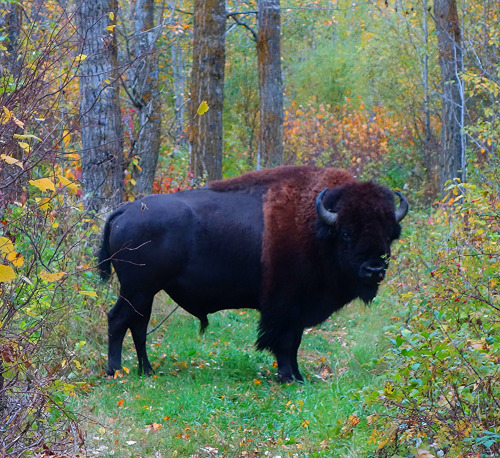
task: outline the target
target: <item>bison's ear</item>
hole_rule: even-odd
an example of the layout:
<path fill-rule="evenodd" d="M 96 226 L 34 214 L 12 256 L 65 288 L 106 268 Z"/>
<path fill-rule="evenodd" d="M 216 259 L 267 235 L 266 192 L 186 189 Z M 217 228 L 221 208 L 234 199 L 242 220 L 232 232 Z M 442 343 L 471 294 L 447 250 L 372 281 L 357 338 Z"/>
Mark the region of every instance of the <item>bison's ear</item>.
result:
<path fill-rule="evenodd" d="M 327 196 L 324 195 L 329 191 L 329 188 L 325 188 L 318 196 L 316 200 L 316 210 L 321 221 L 330 226 L 334 226 L 336 223 L 338 218 L 338 214 L 336 210 L 336 203 L 340 196 L 340 192 L 336 189 L 329 192 Z"/>

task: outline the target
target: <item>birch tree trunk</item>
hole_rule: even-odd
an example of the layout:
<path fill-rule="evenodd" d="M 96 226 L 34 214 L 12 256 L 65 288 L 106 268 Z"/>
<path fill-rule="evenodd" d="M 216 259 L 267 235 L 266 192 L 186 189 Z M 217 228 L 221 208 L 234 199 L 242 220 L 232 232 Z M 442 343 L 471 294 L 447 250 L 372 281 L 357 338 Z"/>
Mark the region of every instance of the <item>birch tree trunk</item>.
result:
<path fill-rule="evenodd" d="M 191 166 L 195 179 L 205 178 L 209 180 L 214 180 L 222 177 L 222 151 L 223 147 L 222 128 L 225 52 L 226 13 L 224 0 L 194 0 L 194 26 L 193 59 L 190 110 L 190 128 Z M 198 116 L 197 111 L 202 101 L 206 101 L 209 108 L 206 113 Z"/>
<path fill-rule="evenodd" d="M 423 108 L 424 114 L 424 142 L 425 154 L 424 158 L 426 171 L 427 171 L 426 188 L 429 195 L 434 199 L 439 192 L 440 179 L 439 164 L 439 152 L 436 147 L 436 139 L 431 126 L 431 103 L 429 83 L 429 57 L 428 53 L 429 45 L 428 16 L 428 0 L 422 0 L 422 6 L 423 42 L 425 50 L 422 60 L 422 82 L 424 93 L 424 104 Z"/>
<path fill-rule="evenodd" d="M 260 102 L 260 120 L 259 143 L 258 162 L 257 166 L 270 167 L 282 164 L 284 160 L 283 143 L 283 87 L 281 67 L 280 40 L 280 0 L 258 0 L 258 37 L 257 48 Z"/>
<path fill-rule="evenodd" d="M 135 142 L 135 155 L 139 157 L 139 166 L 134 169 L 133 177 L 135 181 L 135 190 L 137 194 L 152 194 L 155 173 L 159 154 L 161 138 L 161 100 L 159 90 L 159 72 L 156 48 L 156 41 L 158 34 L 154 29 L 154 0 L 136 0 L 134 7 L 135 53 L 135 61 L 133 71 L 133 91 L 139 119 L 139 129 L 137 138 Z"/>
<path fill-rule="evenodd" d="M 440 186 L 442 190 L 447 181 L 460 178 L 463 183 L 466 178 L 465 147 L 465 137 L 462 131 L 464 124 L 464 104 L 463 85 L 459 75 L 463 67 L 463 55 L 461 45 L 461 33 L 458 15 L 456 0 L 434 0 L 434 17 L 437 33 L 442 86 L 442 124 L 440 169 L 441 167 Z"/>
<path fill-rule="evenodd" d="M 107 211 L 123 201 L 123 140 L 118 88 L 117 51 L 115 31 L 117 12 L 117 0 L 82 0 L 77 7 L 77 29 L 80 41 L 80 51 L 82 58 L 80 72 L 80 116 L 82 143 L 81 159 L 82 163 L 82 184 L 85 208 L 92 211 Z"/>
<path fill-rule="evenodd" d="M 171 47 L 172 71 L 173 71 L 175 122 L 174 129 L 174 137 L 176 146 L 182 148 L 186 146 L 187 140 L 184 130 L 185 106 L 185 102 L 184 98 L 185 94 L 185 85 L 184 68 L 183 51 L 180 43 L 174 42 Z"/>

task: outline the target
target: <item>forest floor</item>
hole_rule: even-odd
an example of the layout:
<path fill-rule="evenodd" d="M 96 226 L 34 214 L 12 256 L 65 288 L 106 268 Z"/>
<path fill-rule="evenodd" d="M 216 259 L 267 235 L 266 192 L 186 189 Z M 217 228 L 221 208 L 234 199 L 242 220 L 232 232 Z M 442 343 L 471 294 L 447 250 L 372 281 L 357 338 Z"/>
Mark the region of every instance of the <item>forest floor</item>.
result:
<path fill-rule="evenodd" d="M 369 307 L 359 302 L 348 305 L 320 326 L 306 330 L 299 352 L 299 364 L 307 382 L 287 385 L 278 384 L 275 379 L 276 367 L 272 355 L 254 350 L 257 331 L 258 312 L 239 310 L 224 311 L 210 316 L 210 324 L 204 335 L 199 335 L 199 323 L 195 318 L 179 309 L 156 331 L 148 337 L 148 351 L 156 374 L 151 377 L 138 377 L 135 352 L 130 334 L 125 339 L 123 357 L 124 370 L 114 378 L 106 378 L 102 372 L 91 380 L 87 387 L 75 400 L 75 407 L 86 419 L 88 456 L 195 457 L 333 456 L 344 457 L 366 456 L 377 447 L 371 438 L 370 416 L 375 413 L 367 409 L 360 400 L 362 389 L 384 383 L 376 378 L 384 371 L 373 363 L 385 349 L 384 328 L 391 323 L 391 303 L 377 298 Z M 167 297 L 160 295 L 155 301 L 151 326 L 159 322 L 176 306 Z"/>

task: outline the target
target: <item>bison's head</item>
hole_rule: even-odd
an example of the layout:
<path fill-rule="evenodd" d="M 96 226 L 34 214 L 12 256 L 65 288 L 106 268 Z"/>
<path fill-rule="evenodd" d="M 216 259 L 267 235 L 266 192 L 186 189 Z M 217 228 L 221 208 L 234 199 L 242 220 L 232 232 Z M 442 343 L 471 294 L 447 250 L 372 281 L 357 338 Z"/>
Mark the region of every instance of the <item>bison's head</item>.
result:
<path fill-rule="evenodd" d="M 398 192 L 399 202 L 397 209 L 394 203 L 394 194 L 388 189 L 371 182 L 353 182 L 342 186 L 323 190 L 316 199 L 316 209 L 318 213 L 321 237 L 326 244 L 325 248 L 345 280 L 355 288 L 355 294 L 367 302 L 372 300 L 377 293 L 378 285 L 384 278 L 390 256 L 390 244 L 399 237 L 401 231 L 400 222 L 408 213 L 408 200 Z"/>

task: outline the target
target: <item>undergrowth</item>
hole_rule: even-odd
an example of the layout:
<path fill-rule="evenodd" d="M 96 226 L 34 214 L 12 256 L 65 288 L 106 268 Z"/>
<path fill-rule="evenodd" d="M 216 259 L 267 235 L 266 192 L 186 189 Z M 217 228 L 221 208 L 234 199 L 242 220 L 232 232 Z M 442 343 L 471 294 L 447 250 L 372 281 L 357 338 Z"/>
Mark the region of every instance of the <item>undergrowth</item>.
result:
<path fill-rule="evenodd" d="M 360 456 L 374 446 L 369 443 L 370 430 L 365 427 L 372 410 L 363 405 L 360 391 L 380 375 L 377 368 L 367 368 L 367 364 L 381 355 L 380 336 L 390 307 L 377 302 L 370 307 L 356 303 L 348 306 L 323 325 L 307 331 L 299 353 L 299 362 L 306 378 L 305 384 L 282 385 L 275 381 L 276 368 L 272 355 L 255 350 L 257 311 L 227 311 L 211 315 L 209 328 L 203 336 L 198 335 L 199 324 L 196 319 L 178 309 L 169 320 L 150 336 L 149 350 L 155 371 L 155 376 L 142 378 L 136 375 L 137 363 L 130 336 L 125 339 L 124 370 L 114 379 L 104 378 L 105 357 L 101 356 L 92 369 L 94 376 L 76 401 L 75 408 L 93 419 L 89 427 L 87 442 L 89 455 L 222 457 L 253 456 Z M 175 306 L 163 297 L 154 306 L 153 325 Z"/>
<path fill-rule="evenodd" d="M 500 201 L 492 184 L 479 186 L 451 184 L 446 200 L 452 205 L 441 205 L 428 216 L 415 218 L 411 223 L 405 247 L 399 253 L 398 276 L 402 281 L 389 283 L 398 309 L 404 311 L 397 322 L 387 328 L 388 337 L 392 345 L 379 361 L 389 367 L 384 377 L 384 385 L 366 389 L 364 399 L 379 411 L 372 434 L 372 440 L 378 444 L 379 456 L 411 456 L 425 451 L 434 456 L 499 456 L 500 452 L 500 303 L 499 288 L 500 254 L 498 246 L 500 235 Z"/>

